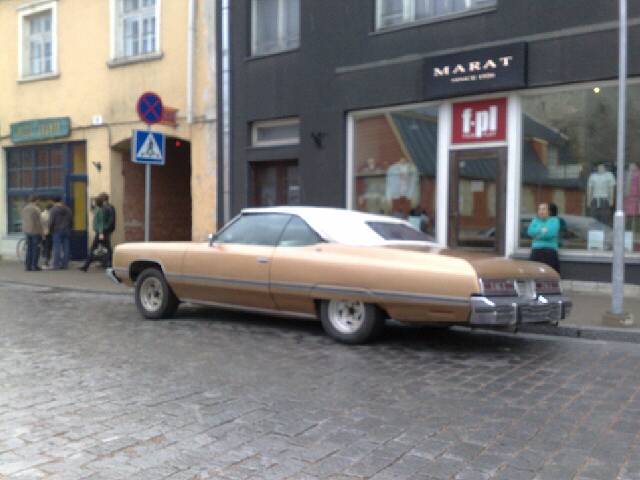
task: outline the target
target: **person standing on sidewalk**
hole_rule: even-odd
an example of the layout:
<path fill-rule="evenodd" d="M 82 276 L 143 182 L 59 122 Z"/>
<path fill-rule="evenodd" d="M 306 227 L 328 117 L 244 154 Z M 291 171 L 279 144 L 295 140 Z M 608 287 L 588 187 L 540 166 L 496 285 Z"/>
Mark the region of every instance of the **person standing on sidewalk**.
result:
<path fill-rule="evenodd" d="M 560 269 L 558 253 L 559 243 L 560 222 L 557 216 L 550 216 L 549 204 L 545 203 L 541 203 L 538 207 L 538 214 L 533 220 L 528 228 L 528 234 L 532 239 L 532 247 L 530 260 L 545 263 L 560 273 Z"/>
<path fill-rule="evenodd" d="M 49 212 L 50 230 L 52 234 L 53 244 L 53 268 L 57 270 L 68 268 L 70 253 L 70 240 L 73 218 L 72 211 L 67 205 L 63 203 L 61 197 L 58 196 L 53 198 L 55 203 Z"/>
<path fill-rule="evenodd" d="M 115 230 L 116 220 L 116 212 L 114 207 L 109 202 L 109 196 L 106 192 L 101 194 L 103 201 L 103 207 L 105 216 L 104 223 L 104 245 L 107 250 L 107 255 L 105 261 L 105 267 L 110 269 L 112 261 L 112 253 L 111 236 Z"/>
<path fill-rule="evenodd" d="M 93 222 L 94 238 L 87 259 L 82 267 L 79 269 L 86 272 L 93 261 L 97 260 L 98 258 L 95 254 L 103 245 L 104 240 L 105 216 L 105 212 L 103 206 L 103 198 L 100 194 L 95 201 L 95 205 Z"/>
<path fill-rule="evenodd" d="M 22 210 L 21 214 L 22 224 L 22 230 L 26 238 L 27 249 L 25 261 L 25 271 L 38 271 L 42 269 L 38 266 L 39 256 L 39 249 L 43 231 L 41 220 L 41 212 L 36 202 L 38 197 L 32 195 L 28 198 L 28 202 Z"/>
<path fill-rule="evenodd" d="M 40 216 L 43 230 L 42 239 L 42 268 L 48 268 L 50 263 L 52 250 L 52 237 L 50 229 L 50 211 L 53 205 L 53 200 L 47 199 Z"/>

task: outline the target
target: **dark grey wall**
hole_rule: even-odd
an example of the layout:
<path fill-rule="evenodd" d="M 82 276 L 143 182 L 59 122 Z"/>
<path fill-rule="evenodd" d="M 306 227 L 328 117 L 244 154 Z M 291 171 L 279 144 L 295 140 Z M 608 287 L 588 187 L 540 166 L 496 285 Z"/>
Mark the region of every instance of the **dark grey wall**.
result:
<path fill-rule="evenodd" d="M 239 211 L 248 201 L 248 161 L 299 158 L 303 204 L 345 206 L 346 178 L 346 113 L 351 110 L 423 101 L 423 60 L 425 56 L 485 46 L 490 43 L 524 41 L 528 43 L 528 78 L 530 87 L 614 78 L 617 74 L 617 2 L 609 0 L 498 0 L 497 8 L 491 12 L 384 32 L 376 32 L 374 22 L 374 0 L 301 0 L 301 46 L 295 51 L 258 58 L 250 58 L 250 0 L 233 0 L 231 29 L 232 73 L 232 213 Z M 252 121 L 279 118 L 298 115 L 301 120 L 301 144 L 293 149 L 250 149 L 249 125 Z M 640 27 L 632 22 L 630 29 L 630 75 L 640 75 L 640 56 L 632 54 L 640 50 Z M 317 148 L 311 137 L 311 132 L 326 132 L 323 148 Z M 640 19 L 640 2 L 629 2 L 629 18 Z"/>

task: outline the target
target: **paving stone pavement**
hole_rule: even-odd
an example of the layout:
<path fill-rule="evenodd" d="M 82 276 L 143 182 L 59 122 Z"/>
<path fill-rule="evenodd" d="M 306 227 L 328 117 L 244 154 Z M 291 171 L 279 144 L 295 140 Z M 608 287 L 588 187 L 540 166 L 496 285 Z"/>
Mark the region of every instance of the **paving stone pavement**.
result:
<path fill-rule="evenodd" d="M 567 339 L 392 327 L 377 344 L 355 347 L 339 345 L 324 336 L 318 324 L 189 307 L 180 309 L 176 320 L 152 322 L 140 319 L 129 296 L 81 292 L 0 282 L 0 479 L 146 479 L 197 480 L 286 479 L 295 480 L 478 479 L 623 480 L 640 479 L 640 346 Z"/>

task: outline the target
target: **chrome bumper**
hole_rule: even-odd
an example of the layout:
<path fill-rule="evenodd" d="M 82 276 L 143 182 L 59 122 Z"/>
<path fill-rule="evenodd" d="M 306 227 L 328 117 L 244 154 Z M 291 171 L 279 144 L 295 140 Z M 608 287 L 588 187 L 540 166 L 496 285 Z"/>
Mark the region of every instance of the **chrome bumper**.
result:
<path fill-rule="evenodd" d="M 119 284 L 121 283 L 121 281 L 117 276 L 113 268 L 107 268 L 106 270 L 106 274 L 108 278 L 114 282 L 114 283 Z"/>
<path fill-rule="evenodd" d="M 543 323 L 556 324 L 569 316 L 573 303 L 567 298 L 560 295 L 540 295 L 535 299 L 527 299 L 520 297 L 491 297 L 477 296 L 471 297 L 471 306 L 470 325 L 475 326 L 516 328 L 520 324 Z"/>

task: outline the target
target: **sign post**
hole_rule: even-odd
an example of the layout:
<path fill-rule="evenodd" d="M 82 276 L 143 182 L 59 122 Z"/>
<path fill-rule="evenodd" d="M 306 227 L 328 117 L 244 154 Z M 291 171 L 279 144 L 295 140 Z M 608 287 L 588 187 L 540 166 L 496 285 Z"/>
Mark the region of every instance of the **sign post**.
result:
<path fill-rule="evenodd" d="M 138 100 L 136 107 L 137 112 L 141 120 L 148 125 L 148 130 L 134 130 L 132 137 L 133 141 L 132 152 L 132 162 L 145 164 L 145 189 L 144 240 L 149 242 L 150 236 L 150 215 L 151 193 L 151 165 L 164 165 L 165 161 L 165 137 L 163 134 L 151 131 L 151 125 L 162 121 L 163 105 L 160 97 L 156 94 L 152 92 L 145 92 Z"/>

